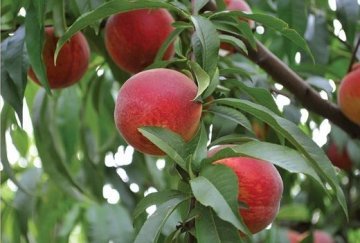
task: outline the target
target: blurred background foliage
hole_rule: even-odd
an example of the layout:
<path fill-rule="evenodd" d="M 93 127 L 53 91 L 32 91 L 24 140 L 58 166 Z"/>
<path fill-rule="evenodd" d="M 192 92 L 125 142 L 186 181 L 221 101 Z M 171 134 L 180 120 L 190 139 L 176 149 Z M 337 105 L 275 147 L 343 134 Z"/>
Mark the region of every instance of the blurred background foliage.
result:
<path fill-rule="evenodd" d="M 130 242 L 134 233 L 131 216 L 136 205 L 144 195 L 167 188 L 175 188 L 179 180 L 173 164 L 163 158 L 152 157 L 135 151 L 119 136 L 113 121 L 114 101 L 121 84 L 130 76 L 115 66 L 106 52 L 103 39 L 104 21 L 93 23 L 83 31 L 91 47 L 91 60 L 87 73 L 78 84 L 62 90 L 53 91 L 51 96 L 33 82 L 23 79 L 28 66 L 27 52 L 20 35 L 12 35 L 17 31 L 24 31 L 25 16 L 31 13 L 31 1 L 11 0 L 1 0 L 1 52 L 2 58 L 1 147 L 1 242 Z M 353 140 L 327 120 L 304 109 L 292 95 L 257 66 L 239 54 L 222 53 L 219 66 L 225 69 L 235 69 L 239 71 L 222 74 L 256 87 L 264 88 L 271 92 L 282 115 L 296 124 L 320 146 L 326 149 L 331 141 L 348 150 L 354 163 L 352 171 L 336 169 L 349 205 L 349 222 L 343 215 L 340 206 L 329 199 L 316 183 L 301 174 L 292 174 L 280 169 L 285 187 L 280 212 L 271 228 L 257 235 L 255 239 L 264 239 L 268 242 L 279 242 L 287 228 L 303 232 L 312 229 L 323 229 L 333 235 L 337 242 L 360 242 L 360 162 L 359 141 Z M 282 19 L 305 38 L 315 58 L 315 65 L 309 56 L 277 32 L 259 25 L 255 28 L 255 36 L 277 56 L 300 75 L 326 99 L 336 103 L 336 88 L 347 71 L 360 29 L 359 0 L 247 0 L 254 13 L 268 14 Z M 49 0 L 44 7 L 44 25 L 56 25 L 60 35 L 63 31 L 57 15 L 69 26 L 81 15 L 102 5 L 105 0 Z M 204 113 L 203 120 L 212 124 L 212 141 L 225 135 L 238 134 L 255 137 L 237 123 L 209 113 Z M 276 133 L 261 122 L 248 115 L 255 133 L 260 139 L 279 144 Z M 236 82 L 221 83 L 221 88 L 216 90 L 213 97 L 247 97 Z M 178 222 L 175 216 L 166 222 L 162 235 L 167 236 Z M 177 41 L 177 48 L 186 48 L 189 44 L 186 30 Z M 179 6 L 190 9 L 190 1 L 173 1 Z M 18 45 L 18 53 L 8 52 L 9 45 Z M 5 62 L 15 56 L 20 58 L 10 64 Z M 18 77 L 9 75 L 13 69 L 18 70 Z M 150 215 L 156 208 L 152 206 L 146 210 Z M 172 67 L 182 68 L 181 63 L 172 63 Z M 19 113 L 18 117 L 9 104 Z M 11 93 L 19 96 L 6 97 Z M 356 56 L 360 60 L 360 50 Z"/>

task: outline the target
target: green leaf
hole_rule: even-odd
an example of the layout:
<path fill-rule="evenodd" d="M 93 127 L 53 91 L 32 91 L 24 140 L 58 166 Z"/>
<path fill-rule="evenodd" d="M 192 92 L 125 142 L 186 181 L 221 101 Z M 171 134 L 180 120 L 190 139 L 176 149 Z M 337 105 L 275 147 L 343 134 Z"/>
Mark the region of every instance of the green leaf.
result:
<path fill-rule="evenodd" d="M 251 133 L 253 133 L 251 124 L 247 117 L 237 110 L 229 107 L 227 107 L 221 106 L 223 107 L 215 106 L 211 106 L 208 110 L 208 112 L 212 113 L 221 117 L 227 119 L 236 123 L 242 126 L 246 129 Z"/>
<path fill-rule="evenodd" d="M 80 111 L 81 101 L 79 93 L 76 87 L 69 87 L 69 88 L 62 90 L 61 93 L 56 102 L 55 121 L 58 128 L 61 131 L 60 136 L 66 153 L 65 154 L 67 160 L 71 161 L 77 149 L 77 143 L 79 139 L 80 121 Z"/>
<path fill-rule="evenodd" d="M 195 0 L 197 1 L 192 1 L 193 9 L 193 15 L 197 15 L 202 8 L 210 1 L 208 0 Z"/>
<path fill-rule="evenodd" d="M 307 158 L 313 168 L 320 177 L 323 180 L 329 184 L 335 193 L 338 201 L 342 207 L 346 216 L 348 216 L 347 206 L 343 192 L 339 185 L 334 169 L 331 163 L 321 148 L 305 134 L 293 123 L 277 115 L 265 107 L 251 102 L 249 101 L 229 98 L 227 99 L 219 99 L 213 102 L 215 103 L 229 106 L 243 110 L 251 114 L 260 120 L 265 122 L 276 131 L 284 137 L 299 151 Z"/>
<path fill-rule="evenodd" d="M 27 77 L 28 61 L 24 44 L 25 40 L 25 30 L 23 26 L 20 26 L 14 33 L 14 35 L 7 38 L 1 42 L 1 95 L 7 103 L 13 107 L 17 114 L 21 123 L 22 123 L 22 119 L 23 99 L 26 86 L 27 82 Z"/>
<path fill-rule="evenodd" d="M 154 214 L 153 214 L 147 219 L 142 227 L 139 232 L 134 241 L 134 243 L 150 243 L 157 242 L 157 240 L 165 223 L 170 216 L 179 205 L 187 199 L 187 198 L 183 196 L 179 196 L 169 200 L 162 204 L 158 207 Z"/>
<path fill-rule="evenodd" d="M 250 75 L 248 70 L 240 68 L 241 67 L 238 67 L 234 68 L 228 68 L 220 69 L 220 75 L 225 76 L 233 76 L 237 74 L 246 78 L 250 80 L 252 79 Z"/>
<path fill-rule="evenodd" d="M 219 35 L 219 36 L 221 43 L 228 43 L 235 47 L 237 49 L 243 52 L 247 55 L 248 53 L 247 49 L 244 43 L 239 39 L 235 37 L 228 35 Z"/>
<path fill-rule="evenodd" d="M 272 96 L 269 91 L 263 88 L 257 88 L 248 86 L 242 82 L 238 80 L 229 79 L 225 81 L 234 83 L 237 87 L 250 96 L 258 103 L 266 107 L 277 114 L 278 115 L 282 114 L 281 113 L 278 108 Z"/>
<path fill-rule="evenodd" d="M 240 235 L 238 231 L 234 226 L 229 223 L 218 218 L 211 208 L 207 208 L 200 205 L 196 208 L 199 214 L 199 215 L 195 220 L 195 224 L 196 236 L 198 243 L 231 243 L 242 242 Z"/>
<path fill-rule="evenodd" d="M 182 194 L 178 191 L 171 190 L 169 191 L 164 191 L 152 193 L 143 198 L 137 205 L 133 212 L 133 217 L 134 221 L 149 207 L 153 205 L 157 205 L 162 204 L 169 200 L 175 198 L 177 198 Z"/>
<path fill-rule="evenodd" d="M 67 239 L 79 220 L 80 216 L 82 212 L 79 204 L 74 204 L 71 209 L 65 216 L 61 226 L 59 230 L 59 236 L 63 238 L 63 239 Z"/>
<path fill-rule="evenodd" d="M 291 221 L 300 222 L 298 221 L 307 222 L 311 220 L 311 214 L 307 205 L 301 204 L 289 204 L 281 207 L 277 216 L 276 215 L 277 220 Z"/>
<path fill-rule="evenodd" d="M 164 152 L 172 159 L 181 167 L 186 171 L 186 163 L 184 159 L 185 143 L 181 137 L 177 134 L 169 130 L 164 128 L 147 126 L 146 127 L 142 127 L 137 130 L 143 135 Z"/>
<path fill-rule="evenodd" d="M 6 137 L 5 135 L 6 131 L 7 126 L 8 128 L 8 123 L 11 115 L 11 111 L 9 106 L 5 104 L 1 111 L 1 124 L 0 135 L 1 154 L 0 152 L 2 166 L 3 164 L 4 171 L 14 184 L 18 186 L 18 188 L 27 193 L 29 194 L 31 193 L 26 190 L 26 188 L 21 185 L 15 176 L 15 175 L 14 171 L 8 160 L 7 152 Z"/>
<path fill-rule="evenodd" d="M 212 22 L 205 18 L 201 16 L 191 16 L 191 20 L 194 25 L 195 29 L 195 34 L 197 38 L 196 45 L 193 44 L 194 52 L 197 53 L 196 58 L 202 58 L 197 61 L 205 71 L 209 74 L 210 78 L 212 78 L 215 72 L 217 66 L 218 58 L 218 53 L 220 45 L 220 41 L 215 27 Z"/>
<path fill-rule="evenodd" d="M 192 189 L 195 197 L 202 205 L 211 207 L 221 219 L 230 223 L 249 236 L 251 234 L 243 222 L 239 214 L 238 199 L 238 179 L 234 172 L 229 168 L 223 165 L 207 166 L 200 172 L 200 176 L 191 180 L 190 183 Z"/>
<path fill-rule="evenodd" d="M 66 27 L 65 8 L 65 4 L 64 0 L 53 0 L 52 3 L 52 12 L 54 24 L 53 23 L 54 27 L 56 36 L 62 36 L 65 31 Z"/>
<path fill-rule="evenodd" d="M 311 51 L 308 46 L 305 40 L 293 29 L 289 28 L 287 23 L 277 18 L 270 15 L 264 14 L 253 14 L 247 13 L 240 11 L 232 11 L 228 12 L 226 11 L 224 12 L 220 12 L 216 13 L 211 16 L 210 15 L 210 19 L 215 18 L 220 18 L 224 16 L 236 16 L 240 17 L 254 20 L 259 23 L 263 24 L 264 26 L 275 30 L 280 32 L 283 36 L 287 38 L 294 43 L 294 44 L 302 49 L 314 60 Z"/>
<path fill-rule="evenodd" d="M 196 135 L 187 145 L 187 154 L 193 155 L 192 156 L 192 166 L 193 164 L 195 170 L 198 171 L 200 168 L 200 161 L 207 156 L 207 146 L 208 138 L 206 129 L 203 123 L 202 122 L 201 126 Z"/>
<path fill-rule="evenodd" d="M 162 60 L 165 53 L 168 48 L 183 31 L 189 28 L 191 28 L 191 26 L 187 25 L 180 25 L 173 30 L 163 43 L 160 48 L 156 55 L 154 62 L 158 62 Z M 176 22 L 172 24 L 175 25 Z"/>
<path fill-rule="evenodd" d="M 188 62 L 188 63 L 192 70 L 196 78 L 196 79 L 198 86 L 198 90 L 195 98 L 194 99 L 194 100 L 198 99 L 207 88 L 209 86 L 210 82 L 210 78 L 208 74 L 204 71 L 198 63 L 191 61 Z"/>
<path fill-rule="evenodd" d="M 35 103 L 33 107 L 32 115 L 32 120 L 34 128 L 35 143 L 41 160 L 43 169 L 50 177 L 59 186 L 68 193 L 76 198 L 80 196 L 78 192 L 84 192 L 83 190 L 75 180 L 72 175 L 68 166 L 65 162 L 65 155 L 64 148 L 60 140 L 60 136 L 55 126 L 54 115 L 54 105 L 53 100 L 48 99 L 43 89 L 40 89 L 35 99 Z M 76 187 L 76 192 L 73 191 Z"/>
<path fill-rule="evenodd" d="M 28 225 L 28 221 L 32 216 L 36 201 L 34 200 L 36 199 L 34 195 L 31 195 L 19 189 L 15 194 L 13 205 L 16 210 L 18 220 L 19 220 L 21 232 L 23 236 L 27 237 Z M 37 186 L 40 180 L 41 170 L 36 168 L 29 168 L 21 175 L 20 184 L 23 185 L 26 191 L 36 192 Z"/>
<path fill-rule="evenodd" d="M 214 158 L 204 160 L 206 164 L 209 164 L 220 159 L 230 157 L 248 156 L 259 159 L 267 161 L 280 167 L 292 173 L 303 173 L 310 176 L 314 179 L 322 186 L 322 182 L 317 174 L 313 168 L 309 166 L 309 161 L 301 155 L 302 154 L 295 150 L 285 146 L 264 142 L 256 141 L 252 141 L 239 145 L 235 145 L 232 147 L 228 148 L 222 152 L 218 152 Z"/>
<path fill-rule="evenodd" d="M 90 241 L 94 243 L 100 243 L 112 241 L 115 242 L 132 242 L 134 236 L 134 232 L 129 214 L 123 207 L 119 205 L 114 205 L 105 204 L 101 205 L 94 205 L 90 207 L 87 211 L 86 216 L 87 221 L 89 224 L 89 231 Z"/>
<path fill-rule="evenodd" d="M 359 5 L 356 1 L 350 0 L 343 0 L 341 1 L 336 1 L 337 6 L 337 10 L 336 13 L 346 33 L 348 43 L 353 43 L 356 35 L 356 30 L 359 30 L 357 29 L 360 13 L 360 9 Z"/>
<path fill-rule="evenodd" d="M 216 90 L 217 86 L 219 83 L 219 70 L 220 69 L 216 68 L 215 72 L 211 80 L 210 79 L 210 83 L 208 87 L 205 91 L 203 95 L 203 98 L 207 98 L 208 97 Z"/>
<path fill-rule="evenodd" d="M 305 38 L 314 56 L 316 63 L 319 64 L 327 65 L 329 61 L 330 55 L 330 50 L 329 45 L 330 43 L 328 27 L 326 16 L 320 13 L 313 15 L 308 16 L 308 23 L 305 35 Z M 308 58 L 306 55 L 302 57 L 302 62 L 306 62 Z"/>
<path fill-rule="evenodd" d="M 163 43 L 158 51 L 156 56 L 154 60 L 154 63 L 162 60 L 164 55 L 168 48 L 175 40 L 185 29 L 190 28 L 187 26 L 182 26 L 173 30 Z"/>
<path fill-rule="evenodd" d="M 45 6 L 45 0 L 39 0 L 37 1 L 29 1 L 28 7 L 26 11 L 27 12 L 25 20 L 25 33 L 26 31 L 25 40 L 26 46 L 30 63 L 33 70 L 36 76 L 39 80 L 48 93 L 51 93 L 47 78 L 46 69 L 44 62 L 42 53 L 44 44 L 44 28 Z"/>
<path fill-rule="evenodd" d="M 250 27 L 248 22 L 243 21 L 239 21 L 238 26 L 238 27 L 243 35 L 248 41 L 251 47 L 255 50 L 257 49 L 256 45 L 256 41 L 253 33 L 251 28 Z"/>
<path fill-rule="evenodd" d="M 257 139 L 250 137 L 248 137 L 244 135 L 235 134 L 231 134 L 215 139 L 217 140 L 212 141 L 209 147 L 214 146 L 220 144 L 244 143 L 247 142 L 254 141 Z"/>
<path fill-rule="evenodd" d="M 70 39 L 72 35 L 84 28 L 90 25 L 96 21 L 101 20 L 111 15 L 132 10 L 150 8 L 164 8 L 173 11 L 186 18 L 188 17 L 188 14 L 179 8 L 171 4 L 164 2 L 148 0 L 136 1 L 137 2 L 129 1 L 123 1 L 113 0 L 103 4 L 97 8 L 87 13 L 80 16 L 67 30 L 63 36 L 59 39 L 55 53 L 55 58 L 56 58 L 61 48 L 65 43 L 66 41 Z"/>
<path fill-rule="evenodd" d="M 19 127 L 14 128 L 16 129 L 10 131 L 11 136 L 13 144 L 14 144 L 20 154 L 25 159 L 29 148 L 29 138 L 26 132 Z"/>
<path fill-rule="evenodd" d="M 295 29 L 296 31 L 302 35 L 304 34 L 306 27 L 306 21 L 303 21 L 307 19 L 306 2 L 302 0 L 281 0 L 279 1 L 278 2 L 278 16 L 287 23 L 290 27 Z"/>

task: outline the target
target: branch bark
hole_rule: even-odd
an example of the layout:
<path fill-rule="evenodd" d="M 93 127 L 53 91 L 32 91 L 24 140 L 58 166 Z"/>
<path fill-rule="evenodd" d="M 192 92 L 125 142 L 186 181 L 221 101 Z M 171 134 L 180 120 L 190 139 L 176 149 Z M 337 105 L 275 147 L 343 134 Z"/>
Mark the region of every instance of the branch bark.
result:
<path fill-rule="evenodd" d="M 297 100 L 299 100 L 305 108 L 322 116 L 341 128 L 354 138 L 360 138 L 360 126 L 349 120 L 341 111 L 338 106 L 326 100 L 322 99 L 316 90 L 315 90 L 298 75 L 270 51 L 259 42 L 257 42 L 257 51 L 248 48 L 249 51 L 248 58 L 259 66 L 271 76 L 276 81 L 282 85 L 292 93 L 293 93 Z"/>
<path fill-rule="evenodd" d="M 247 57 L 252 61 L 258 65 L 271 76 L 274 80 L 282 85 L 292 93 L 293 93 L 296 99 L 300 101 L 305 108 L 322 116 L 345 131 L 353 138 L 360 138 L 360 126 L 349 120 L 341 111 L 338 106 L 326 100 L 322 99 L 316 90 L 314 89 L 304 80 L 277 57 L 261 43 L 257 40 L 257 50 L 252 49 L 246 40 L 241 40 L 247 45 L 248 53 Z M 207 10 L 212 11 L 216 10 L 216 5 L 211 1 L 203 8 Z"/>

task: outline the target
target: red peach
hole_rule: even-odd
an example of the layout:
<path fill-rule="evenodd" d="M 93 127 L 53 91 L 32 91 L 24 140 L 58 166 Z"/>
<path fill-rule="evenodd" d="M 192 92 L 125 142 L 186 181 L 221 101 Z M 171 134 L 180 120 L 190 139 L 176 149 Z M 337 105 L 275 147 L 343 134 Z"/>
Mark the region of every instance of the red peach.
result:
<path fill-rule="evenodd" d="M 174 20 L 170 13 L 164 9 L 158 9 L 154 10 L 146 9 L 141 9 L 117 14 L 110 17 L 106 23 L 105 32 L 105 43 L 107 51 L 116 64 L 122 69 L 131 73 L 136 73 L 143 70 L 154 61 L 157 53 L 164 42 L 173 30 L 172 24 Z M 174 48 L 172 43 L 165 52 L 164 59 L 166 60 L 170 59 L 174 53 Z"/>
<path fill-rule="evenodd" d="M 283 183 L 279 173 L 276 169 L 275 166 L 268 162 L 261 160 L 248 157 L 234 157 L 232 158 L 227 158 L 216 161 L 215 163 L 223 164 L 229 167 L 234 171 L 238 178 L 238 183 L 239 189 L 238 200 L 246 204 L 249 208 L 240 208 L 239 211 L 246 225 L 252 233 L 256 233 L 266 228 L 275 218 L 278 212 L 280 206 L 280 202 L 283 190 Z M 209 151 L 208 155 L 211 156 L 229 145 L 222 145 Z"/>
<path fill-rule="evenodd" d="M 289 242 L 290 243 L 297 243 L 301 242 L 301 241 L 303 238 L 302 234 L 299 233 L 295 231 L 291 230 L 290 229 L 287 233 L 288 238 Z"/>
<path fill-rule="evenodd" d="M 202 104 L 194 101 L 197 91 L 197 87 L 193 81 L 183 74 L 173 70 L 160 68 L 141 72 L 135 75 L 125 82 L 118 94 L 114 115 L 116 126 L 126 141 L 136 149 L 144 153 L 155 155 L 163 155 L 164 153 L 141 134 L 137 129 L 143 126 L 157 126 L 167 128 L 179 134 L 184 140 L 189 141 L 197 131 L 199 125 L 202 109 Z"/>
<path fill-rule="evenodd" d="M 324 231 L 319 230 L 315 230 L 313 233 L 313 243 L 335 243 L 335 242 L 329 234 Z M 288 234 L 289 239 L 290 243 L 299 243 L 306 238 L 309 234 L 310 233 L 306 232 L 302 234 L 295 235 L 296 231 L 292 236 L 294 238 L 290 238 L 290 234 Z"/>
<path fill-rule="evenodd" d="M 359 125 L 360 125 L 360 68 L 356 68 L 345 76 L 340 85 L 338 93 L 338 102 L 341 109 L 344 114 L 351 120 Z"/>
<path fill-rule="evenodd" d="M 69 41 L 65 43 L 59 53 L 55 67 L 54 60 L 54 54 L 58 38 L 55 36 L 53 27 L 45 27 L 45 42 L 42 55 L 46 68 L 47 77 L 48 79 L 50 88 L 54 89 L 67 87 L 79 81 L 87 70 L 90 54 L 90 50 L 85 36 L 80 32 L 76 33 Z M 40 83 L 32 69 L 30 67 L 28 74 L 31 79 L 37 83 L 40 84 Z"/>
<path fill-rule="evenodd" d="M 342 150 L 334 143 L 332 143 L 327 150 L 327 155 L 334 166 L 336 166 L 344 170 L 349 171 L 350 171 L 352 166 L 352 162 L 347 152 L 346 148 L 343 148 Z"/>

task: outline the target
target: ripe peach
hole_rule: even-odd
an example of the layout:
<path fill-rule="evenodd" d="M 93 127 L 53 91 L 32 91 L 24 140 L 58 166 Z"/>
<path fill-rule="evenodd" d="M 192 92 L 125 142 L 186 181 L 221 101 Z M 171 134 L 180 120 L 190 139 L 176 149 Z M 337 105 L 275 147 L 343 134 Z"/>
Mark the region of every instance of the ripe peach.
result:
<path fill-rule="evenodd" d="M 216 161 L 215 163 L 223 164 L 231 168 L 236 174 L 238 178 L 238 183 L 239 189 L 238 200 L 246 204 L 249 208 L 240 208 L 239 211 L 246 225 L 252 233 L 256 233 L 267 227 L 275 218 L 280 206 L 280 202 L 283 190 L 283 183 L 279 173 L 276 169 L 275 166 L 268 162 L 248 157 L 234 157 L 232 158 L 227 158 Z M 230 145 L 223 145 L 209 151 L 208 155 L 211 156 L 220 150 Z"/>
<path fill-rule="evenodd" d="M 153 62 L 158 51 L 173 29 L 171 25 L 174 21 L 173 17 L 171 15 L 167 10 L 163 9 L 149 10 L 151 9 L 141 9 L 117 14 L 110 17 L 106 23 L 105 32 L 105 43 L 107 51 L 116 64 L 121 68 L 131 73 L 136 73 L 142 70 Z M 164 58 L 165 60 L 169 59 L 173 56 L 174 52 L 173 44 L 171 44 L 165 53 Z"/>
<path fill-rule="evenodd" d="M 163 155 L 164 153 L 141 134 L 137 129 L 143 126 L 157 126 L 167 128 L 179 134 L 186 141 L 190 140 L 196 132 L 199 125 L 202 109 L 202 105 L 194 101 L 197 91 L 197 87 L 193 81 L 183 74 L 173 70 L 160 68 L 141 72 L 135 75 L 125 82 L 118 94 L 114 115 L 116 126 L 126 141 L 136 149 L 144 153 L 155 155 Z"/>
<path fill-rule="evenodd" d="M 315 230 L 313 233 L 313 243 L 335 243 L 335 242 L 329 234 L 324 231 L 319 230 Z M 290 243 L 299 243 L 306 238 L 309 234 L 310 233 L 306 232 L 302 234 L 298 234 L 298 233 L 293 231 L 289 231 L 288 235 Z"/>
<path fill-rule="evenodd" d="M 329 234 L 324 231 L 319 230 L 315 230 L 313 235 L 314 241 L 314 243 L 335 243 L 335 242 Z"/>
<path fill-rule="evenodd" d="M 346 148 L 344 148 L 341 150 L 339 149 L 335 143 L 332 143 L 327 150 L 327 155 L 334 166 L 336 166 L 342 169 L 347 171 L 351 170 L 352 164 L 352 162 L 347 152 Z"/>
<path fill-rule="evenodd" d="M 287 230 L 287 234 L 289 242 L 290 243 L 299 243 L 303 238 L 302 234 L 299 233 L 295 231 L 291 230 L 289 230 L 288 232 Z"/>
<path fill-rule="evenodd" d="M 55 36 L 53 27 L 45 27 L 45 42 L 43 50 L 43 59 L 45 66 L 50 88 L 54 89 L 67 87 L 79 81 L 86 71 L 89 63 L 90 51 L 86 38 L 81 32 L 76 33 L 62 48 L 59 53 L 55 67 L 54 60 L 54 54 L 58 38 Z M 32 69 L 30 67 L 28 74 L 31 79 L 37 83 L 40 84 L 40 83 Z"/>
<path fill-rule="evenodd" d="M 341 109 L 344 114 L 351 120 L 356 123 L 360 125 L 360 68 L 356 68 L 346 75 L 342 81 L 339 88 L 338 95 L 338 102 Z"/>

